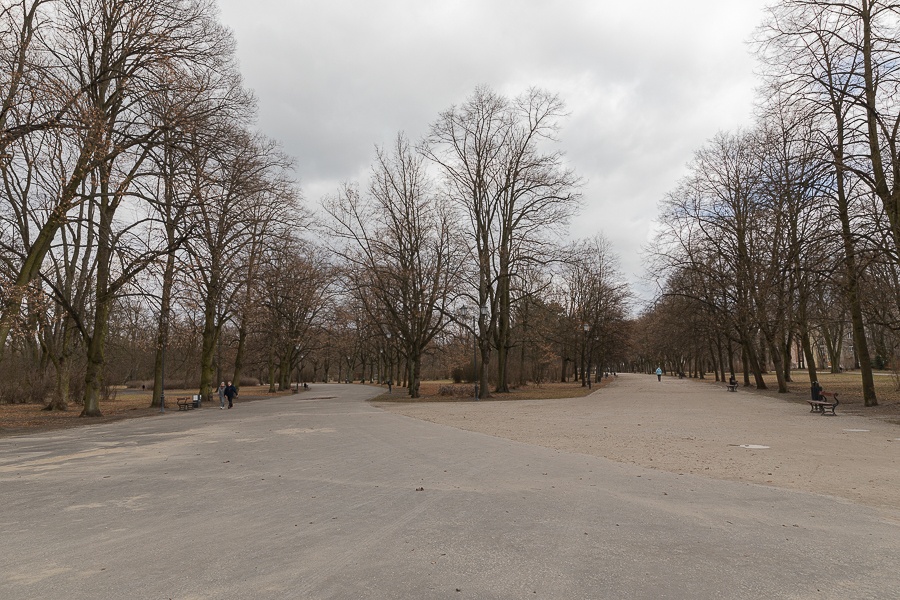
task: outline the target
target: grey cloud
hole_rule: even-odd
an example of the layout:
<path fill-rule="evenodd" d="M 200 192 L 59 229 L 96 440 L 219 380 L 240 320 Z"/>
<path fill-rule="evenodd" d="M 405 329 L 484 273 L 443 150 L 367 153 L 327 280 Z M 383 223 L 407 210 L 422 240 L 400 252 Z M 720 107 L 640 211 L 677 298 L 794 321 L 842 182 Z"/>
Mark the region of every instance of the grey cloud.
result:
<path fill-rule="evenodd" d="M 478 84 L 487 84 L 504 93 L 518 93 L 535 84 L 559 93 L 572 112 L 559 137 L 567 158 L 585 180 L 585 211 L 572 227 L 572 235 L 583 236 L 603 231 L 620 255 L 627 274 L 641 273 L 640 247 L 647 241 L 660 198 L 675 185 L 693 151 L 720 129 L 731 129 L 750 121 L 753 64 L 744 43 L 762 17 L 763 0 L 724 2 L 717 0 L 621 2 L 511 0 L 426 2 L 413 0 L 360 2 L 336 1 L 221 0 L 223 21 L 237 33 L 239 57 L 246 80 L 259 97 L 261 129 L 297 158 L 299 177 L 311 202 L 336 189 L 340 181 L 365 176 L 375 145 L 387 143 L 401 129 L 413 140 L 424 133 L 440 111 L 465 99 Z"/>

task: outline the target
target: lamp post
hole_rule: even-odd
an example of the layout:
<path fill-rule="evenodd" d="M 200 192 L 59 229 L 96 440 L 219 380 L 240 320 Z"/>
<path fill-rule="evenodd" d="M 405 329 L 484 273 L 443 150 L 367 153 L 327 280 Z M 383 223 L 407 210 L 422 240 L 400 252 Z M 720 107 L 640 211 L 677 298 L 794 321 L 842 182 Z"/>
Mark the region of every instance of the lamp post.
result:
<path fill-rule="evenodd" d="M 164 343 L 161 350 L 161 370 L 160 402 L 160 412 L 163 413 L 165 412 L 165 395 L 164 391 L 165 383 L 165 359 L 166 343 Z"/>
<path fill-rule="evenodd" d="M 390 342 L 392 335 L 390 332 L 386 332 L 385 336 L 387 340 L 388 348 L 388 386 L 389 394 L 392 394 L 392 381 L 393 371 L 392 348 Z"/>
<path fill-rule="evenodd" d="M 477 332 L 476 327 L 477 325 L 478 313 L 471 314 L 472 320 L 473 348 L 473 380 L 474 392 L 473 396 L 476 401 L 479 399 L 479 387 L 477 363 Z M 461 318 L 464 322 L 468 322 L 469 316 L 469 307 L 463 304 L 459 309 L 459 313 Z"/>
<path fill-rule="evenodd" d="M 483 328 L 484 319 L 489 315 L 489 308 L 486 304 L 479 307 L 478 318 L 478 328 L 474 335 L 475 345 L 475 350 L 476 372 L 475 376 L 476 380 L 475 391 L 475 401 L 479 400 L 481 396 L 480 391 L 481 378 L 477 366 L 477 342 L 480 337 L 481 332 Z M 482 361 L 482 370 L 484 370 L 485 365 Z M 475 331 L 474 323 L 473 325 L 473 331 Z"/>
<path fill-rule="evenodd" d="M 300 348 L 299 344 L 295 344 L 295 355 L 297 358 L 297 379 L 296 392 L 299 393 L 300 385 L 301 362 L 304 357 L 300 356 L 299 349 Z"/>
<path fill-rule="evenodd" d="M 591 388 L 591 372 L 590 366 L 585 358 L 588 334 L 590 331 L 590 325 L 584 322 L 583 327 L 584 334 L 583 337 L 582 360 L 582 367 L 583 371 L 582 382 L 582 387 L 586 386 Z M 588 355 L 587 361 L 591 358 Z"/>
<path fill-rule="evenodd" d="M 479 396 L 480 379 L 478 371 L 478 343 L 479 325 L 488 314 L 488 309 L 487 305 L 482 305 L 472 315 L 472 379 L 475 385 L 475 400 L 478 400 Z M 459 309 L 459 314 L 463 321 L 469 321 L 469 307 L 463 304 Z"/>

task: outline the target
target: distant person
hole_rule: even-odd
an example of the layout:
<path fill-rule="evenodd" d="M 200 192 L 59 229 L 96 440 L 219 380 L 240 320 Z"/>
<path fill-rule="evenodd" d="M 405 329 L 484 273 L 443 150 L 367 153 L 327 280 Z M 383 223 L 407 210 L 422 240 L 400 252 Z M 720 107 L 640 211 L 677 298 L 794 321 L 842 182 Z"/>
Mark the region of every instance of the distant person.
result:
<path fill-rule="evenodd" d="M 217 390 L 220 401 L 220 409 L 224 409 L 225 407 L 226 393 L 225 395 L 226 387 L 225 381 L 221 382 Z"/>
<path fill-rule="evenodd" d="M 659 380 L 661 383 L 661 379 L 662 371 L 660 367 L 658 367 L 655 372 L 658 378 L 658 382 Z"/>
<path fill-rule="evenodd" d="M 233 402 L 238 394 L 237 389 L 233 386 L 231 381 L 228 381 L 227 385 L 224 391 L 224 395 L 225 395 L 228 401 L 228 407 L 230 410 L 233 406 Z"/>
<path fill-rule="evenodd" d="M 737 382 L 738 383 L 734 375 L 732 374 L 730 377 L 729 381 L 729 385 L 732 386 L 737 386 Z"/>

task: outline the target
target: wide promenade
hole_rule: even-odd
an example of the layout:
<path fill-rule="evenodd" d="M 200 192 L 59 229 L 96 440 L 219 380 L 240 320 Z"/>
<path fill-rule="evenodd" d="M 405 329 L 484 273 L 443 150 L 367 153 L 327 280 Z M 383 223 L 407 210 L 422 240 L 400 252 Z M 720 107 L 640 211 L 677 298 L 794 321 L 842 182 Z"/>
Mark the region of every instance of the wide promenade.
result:
<path fill-rule="evenodd" d="M 609 598 L 777 598 L 858 599 L 896 598 L 900 584 L 900 520 L 895 512 L 830 496 L 692 474 L 660 471 L 569 450 L 551 448 L 393 414 L 364 402 L 379 391 L 364 386 L 320 385 L 301 395 L 239 405 L 233 410 L 204 409 L 36 435 L 0 438 L 0 599 L 147 599 L 492 598 L 590 599 Z M 641 393 L 642 379 L 629 393 Z M 517 405 L 505 403 L 512 416 Z"/>

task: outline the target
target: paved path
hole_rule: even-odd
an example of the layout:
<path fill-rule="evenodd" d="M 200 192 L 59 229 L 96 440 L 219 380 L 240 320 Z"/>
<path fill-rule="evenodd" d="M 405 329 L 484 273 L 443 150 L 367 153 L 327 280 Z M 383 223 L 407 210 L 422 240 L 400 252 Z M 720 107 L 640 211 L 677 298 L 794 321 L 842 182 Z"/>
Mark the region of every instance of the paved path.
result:
<path fill-rule="evenodd" d="M 555 400 L 490 401 L 443 403 L 395 403 L 382 405 L 391 412 L 441 424 L 572 453 L 587 454 L 652 469 L 769 486 L 840 497 L 855 503 L 882 508 L 900 521 L 900 430 L 895 423 L 849 414 L 840 406 L 835 417 L 810 413 L 807 403 L 788 400 L 774 392 L 762 393 L 741 388 L 737 393 L 726 392 L 724 385 L 665 377 L 661 383 L 652 375 L 622 374 L 608 385 L 586 397 Z M 742 446 L 762 446 L 759 450 Z"/>
<path fill-rule="evenodd" d="M 826 497 L 747 484 L 653 471 L 596 457 L 530 445 L 386 413 L 362 401 L 377 391 L 360 386 L 317 386 L 303 395 L 238 405 L 232 410 L 205 409 L 44 434 L 0 439 L 0 599 L 317 599 L 530 598 L 567 600 L 609 598 L 741 598 L 894 599 L 899 588 L 900 525 L 872 509 Z"/>

